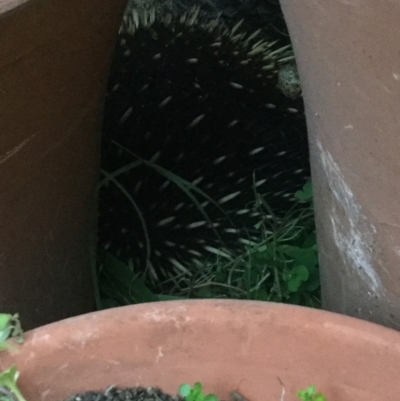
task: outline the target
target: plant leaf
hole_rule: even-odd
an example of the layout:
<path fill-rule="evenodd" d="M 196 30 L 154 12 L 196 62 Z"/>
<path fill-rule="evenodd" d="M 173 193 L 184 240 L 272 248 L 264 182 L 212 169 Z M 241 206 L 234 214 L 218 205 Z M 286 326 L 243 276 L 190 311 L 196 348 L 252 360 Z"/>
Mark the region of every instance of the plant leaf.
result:
<path fill-rule="evenodd" d="M 190 394 L 192 389 L 190 385 L 186 383 L 179 385 L 179 393 L 182 397 L 186 397 Z"/>
<path fill-rule="evenodd" d="M 0 373 L 0 386 L 2 386 L 6 388 L 11 391 L 11 392 L 18 400 L 19 401 L 26 401 L 19 389 L 17 385 L 17 381 L 19 374 L 19 373 L 16 366 L 12 365 L 11 367 L 7 369 Z"/>
<path fill-rule="evenodd" d="M 13 315 L 9 314 L 0 313 L 0 331 L 2 331 L 10 327 L 10 323 Z"/>
<path fill-rule="evenodd" d="M 218 401 L 218 397 L 214 394 L 212 393 L 207 395 L 206 395 L 204 399 L 204 401 Z"/>

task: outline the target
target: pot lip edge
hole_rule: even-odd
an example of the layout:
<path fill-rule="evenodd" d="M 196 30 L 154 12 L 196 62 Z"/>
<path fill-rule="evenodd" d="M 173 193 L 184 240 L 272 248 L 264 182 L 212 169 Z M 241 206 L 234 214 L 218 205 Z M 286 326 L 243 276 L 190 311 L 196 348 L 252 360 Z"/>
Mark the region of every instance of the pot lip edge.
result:
<path fill-rule="evenodd" d="M 220 316 L 224 316 L 226 321 L 233 320 L 242 321 L 236 317 L 241 316 L 250 320 L 254 316 L 263 317 L 263 321 L 273 321 L 276 326 L 285 326 L 294 328 L 299 325 L 310 328 L 321 327 L 321 330 L 329 330 L 349 334 L 354 337 L 360 336 L 370 342 L 390 343 L 397 344 L 400 352 L 400 331 L 357 318 L 325 310 L 294 305 L 261 301 L 226 299 L 190 299 L 188 300 L 179 300 L 161 301 L 122 306 L 83 314 L 47 324 L 25 332 L 26 342 L 35 337 L 40 337 L 49 332 L 56 331 L 67 324 L 73 328 L 87 324 L 91 326 L 98 319 L 100 327 L 102 321 L 126 322 L 127 318 L 131 321 L 153 321 L 182 319 L 188 321 L 187 317 L 193 314 L 200 316 L 200 320 L 212 320 L 207 311 L 215 313 Z"/>

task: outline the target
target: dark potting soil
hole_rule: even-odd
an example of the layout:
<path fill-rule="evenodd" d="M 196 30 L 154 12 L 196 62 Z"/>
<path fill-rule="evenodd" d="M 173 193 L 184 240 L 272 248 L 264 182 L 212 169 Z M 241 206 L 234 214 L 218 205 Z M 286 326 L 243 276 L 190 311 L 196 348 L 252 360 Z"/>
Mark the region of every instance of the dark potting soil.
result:
<path fill-rule="evenodd" d="M 74 395 L 63 400 L 64 401 L 184 401 L 184 398 L 178 395 L 171 395 L 164 392 L 160 389 L 156 387 L 143 387 L 121 388 L 111 386 L 104 391 L 90 391 L 83 393 Z M 230 401 L 249 401 L 236 391 L 232 391 L 230 394 Z"/>
<path fill-rule="evenodd" d="M 80 394 L 76 394 L 62 401 L 183 401 L 184 399 L 178 395 L 170 395 L 155 387 L 146 387 L 120 388 L 112 386 L 104 391 L 90 391 Z"/>

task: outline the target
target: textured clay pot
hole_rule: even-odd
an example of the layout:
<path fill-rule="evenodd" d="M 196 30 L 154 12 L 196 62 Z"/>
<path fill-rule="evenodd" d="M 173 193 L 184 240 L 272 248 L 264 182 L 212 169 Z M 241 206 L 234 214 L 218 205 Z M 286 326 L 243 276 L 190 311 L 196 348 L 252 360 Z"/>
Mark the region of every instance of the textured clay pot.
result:
<path fill-rule="evenodd" d="M 143 304 L 96 312 L 55 323 L 30 331 L 26 336 L 26 342 L 14 353 L 0 353 L 0 369 L 16 363 L 21 373 L 19 380 L 20 387 L 29 401 L 57 401 L 78 392 L 104 389 L 111 385 L 122 386 L 159 386 L 166 391 L 174 393 L 182 382 L 202 381 L 206 392 L 214 392 L 223 399 L 227 399 L 229 391 L 236 390 L 250 401 L 280 401 L 282 392 L 282 382 L 285 389 L 285 401 L 296 401 L 296 390 L 313 383 L 328 396 L 328 401 L 398 401 L 400 392 L 400 333 L 375 324 L 333 313 L 288 305 L 246 301 L 178 301 Z"/>
<path fill-rule="evenodd" d="M 400 94 L 400 0 L 280 0 L 292 39 L 303 89 L 309 136 L 320 260 L 323 304 L 324 308 L 400 329 L 400 121 L 399 116 Z"/>
<path fill-rule="evenodd" d="M 116 38 L 125 0 L 0 0 L 0 311 L 18 312 L 28 328 L 94 310 L 95 305 L 90 267 L 97 216 L 96 207 L 96 186 L 99 174 L 100 124 L 102 106 L 110 57 Z"/>

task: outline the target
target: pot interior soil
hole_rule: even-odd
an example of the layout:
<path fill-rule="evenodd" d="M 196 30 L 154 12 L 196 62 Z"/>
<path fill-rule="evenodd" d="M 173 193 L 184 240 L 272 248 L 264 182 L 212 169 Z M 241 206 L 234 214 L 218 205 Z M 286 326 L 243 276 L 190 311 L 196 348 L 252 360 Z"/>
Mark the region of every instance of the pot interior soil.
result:
<path fill-rule="evenodd" d="M 123 388 L 114 386 L 110 386 L 104 391 L 89 391 L 73 395 L 63 400 L 64 401 L 183 401 L 186 399 L 178 394 L 171 395 L 163 391 L 157 387 L 145 387 L 141 386 L 135 387 L 129 387 Z M 249 401 L 236 391 L 232 391 L 230 394 L 230 401 Z"/>
<path fill-rule="evenodd" d="M 162 390 L 156 387 L 138 387 L 122 388 L 111 386 L 104 391 L 88 391 L 80 394 L 76 394 L 62 401 L 183 401 L 183 398 L 178 395 L 171 395 L 162 391 Z"/>

